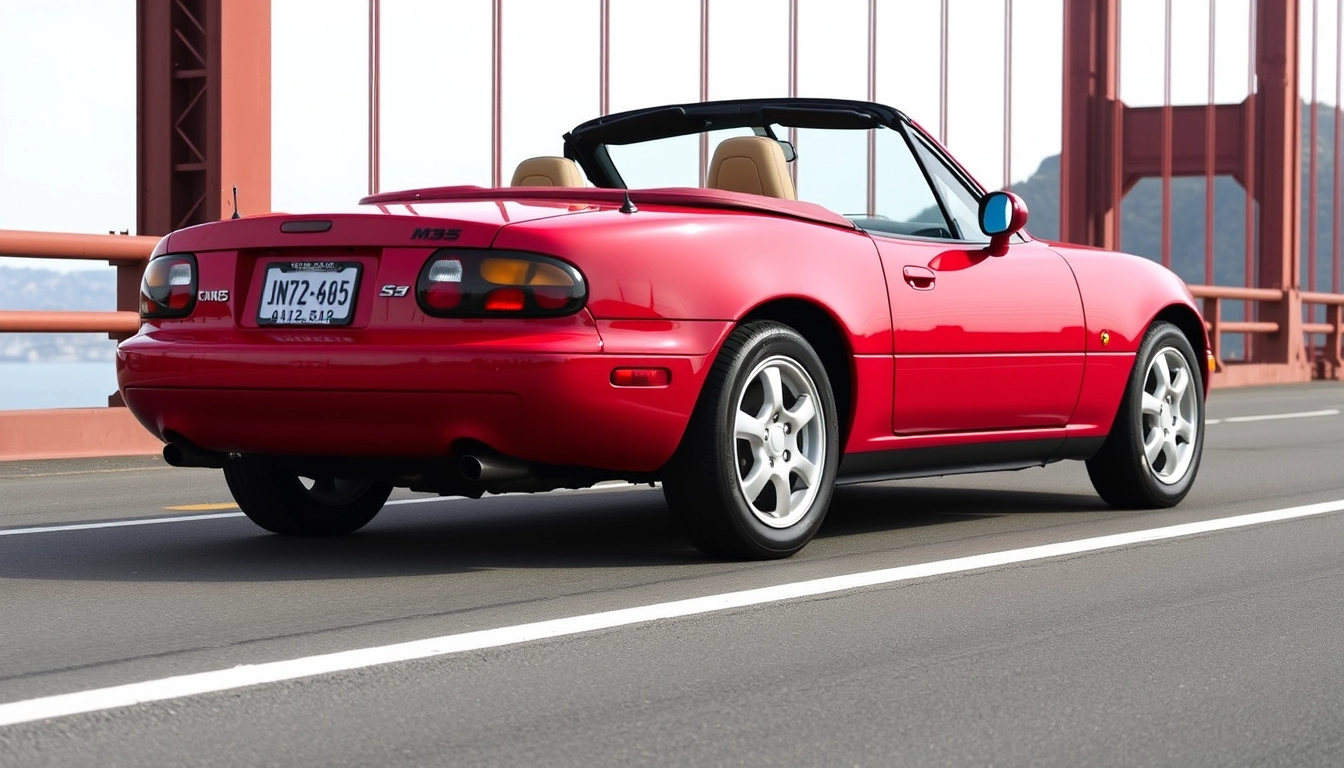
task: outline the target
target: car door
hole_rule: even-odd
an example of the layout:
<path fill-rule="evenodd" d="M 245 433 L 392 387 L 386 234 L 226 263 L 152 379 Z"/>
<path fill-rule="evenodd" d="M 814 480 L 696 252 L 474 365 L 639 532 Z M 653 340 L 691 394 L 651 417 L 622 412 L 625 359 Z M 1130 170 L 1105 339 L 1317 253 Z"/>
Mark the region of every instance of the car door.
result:
<path fill-rule="evenodd" d="M 959 173 L 913 129 L 904 142 L 886 142 L 887 161 L 879 166 L 879 203 L 882 188 L 898 188 L 905 211 L 915 210 L 921 194 L 928 197 L 912 221 L 893 217 L 868 228 L 879 250 L 887 280 L 893 320 L 895 367 L 893 430 L 897 435 L 1064 427 L 1072 413 L 1080 391 L 1084 366 L 1084 321 L 1080 294 L 1068 263 L 1046 245 L 1015 236 L 1009 245 L 992 253 L 978 223 L 978 198 Z"/>

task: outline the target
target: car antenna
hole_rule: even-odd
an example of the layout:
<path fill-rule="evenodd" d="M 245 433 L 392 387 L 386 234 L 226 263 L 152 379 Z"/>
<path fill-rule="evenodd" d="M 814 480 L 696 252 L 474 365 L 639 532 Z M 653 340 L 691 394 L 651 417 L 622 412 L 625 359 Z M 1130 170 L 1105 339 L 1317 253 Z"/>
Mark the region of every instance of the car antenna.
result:
<path fill-rule="evenodd" d="M 631 214 L 635 213 L 639 210 L 632 200 L 629 193 L 628 189 L 626 189 L 624 195 L 624 201 L 619 211 L 624 214 Z"/>
<path fill-rule="evenodd" d="M 232 189 L 233 197 L 233 213 L 230 219 L 237 219 L 241 218 L 238 208 L 238 190 L 237 185 L 233 185 Z"/>

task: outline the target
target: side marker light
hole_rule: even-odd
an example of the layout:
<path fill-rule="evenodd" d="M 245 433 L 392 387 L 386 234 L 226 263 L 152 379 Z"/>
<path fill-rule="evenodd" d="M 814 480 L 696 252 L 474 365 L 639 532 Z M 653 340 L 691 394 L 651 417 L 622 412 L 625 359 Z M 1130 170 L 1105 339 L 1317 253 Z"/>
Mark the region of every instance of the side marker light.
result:
<path fill-rule="evenodd" d="M 667 386 L 670 382 L 670 370 L 663 368 L 617 368 L 612 371 L 611 382 L 614 386 L 627 387 L 660 387 Z"/>

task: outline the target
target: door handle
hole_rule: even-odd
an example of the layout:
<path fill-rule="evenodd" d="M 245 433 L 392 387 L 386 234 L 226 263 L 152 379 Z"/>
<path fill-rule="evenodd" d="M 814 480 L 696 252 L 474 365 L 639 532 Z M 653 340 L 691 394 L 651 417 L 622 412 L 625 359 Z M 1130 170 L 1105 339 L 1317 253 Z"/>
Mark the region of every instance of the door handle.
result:
<path fill-rule="evenodd" d="M 904 266 L 903 271 L 904 281 L 916 290 L 927 291 L 933 289 L 936 281 L 936 275 L 932 270 L 925 267 L 915 266 Z"/>

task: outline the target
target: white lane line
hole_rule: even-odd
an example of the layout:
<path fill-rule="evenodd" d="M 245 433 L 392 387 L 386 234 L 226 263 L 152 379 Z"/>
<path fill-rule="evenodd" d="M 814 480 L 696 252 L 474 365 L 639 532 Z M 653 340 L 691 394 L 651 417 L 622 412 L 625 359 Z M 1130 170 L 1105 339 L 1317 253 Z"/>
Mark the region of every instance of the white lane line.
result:
<path fill-rule="evenodd" d="M 0 529 L 0 536 L 8 536 L 28 534 L 99 529 L 186 522 L 244 517 L 241 511 L 195 515 L 183 515 L 159 518 L 151 518 L 93 523 L 7 529 Z M 437 497 L 437 496 L 394 500 L 388 501 L 385 506 L 403 505 L 433 502 L 455 497 Z"/>
<path fill-rule="evenodd" d="M 1206 419 L 1206 425 L 1225 423 L 1242 423 L 1289 419 L 1321 417 L 1340 415 L 1341 411 L 1337 409 L 1325 409 L 1314 411 L 1259 415 L 1228 417 L 1221 419 Z"/>
<path fill-rule="evenodd" d="M 35 527 L 0 530 L 0 536 L 9 536 L 52 532 L 85 530 L 196 521 L 238 517 L 242 516 L 242 512 L 230 512 L 198 515 L 189 515 L 161 518 L 153 518 L 95 523 Z"/>
<path fill-rule="evenodd" d="M 1237 516 L 851 574 L 499 628 L 443 636 L 407 642 L 184 675 L 0 704 L 0 727 L 47 719 L 384 665 L 397 662 L 469 652 L 656 621 L 829 594 L 923 578 L 1108 549 L 1344 511 L 1344 499 Z"/>

